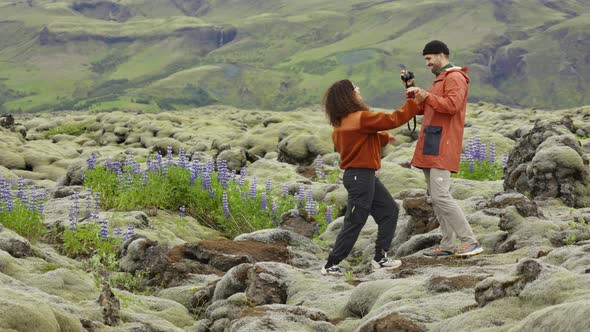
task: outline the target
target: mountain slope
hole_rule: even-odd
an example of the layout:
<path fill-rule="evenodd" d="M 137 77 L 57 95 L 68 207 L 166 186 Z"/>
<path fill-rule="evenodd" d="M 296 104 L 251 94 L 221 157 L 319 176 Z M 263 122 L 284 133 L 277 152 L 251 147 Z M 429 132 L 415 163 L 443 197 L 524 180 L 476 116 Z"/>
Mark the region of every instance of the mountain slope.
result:
<path fill-rule="evenodd" d="M 373 106 L 392 107 L 399 105 L 401 90 L 398 74 L 402 64 L 416 72 L 418 85 L 429 86 L 433 75 L 425 69 L 421 55 L 422 46 L 431 39 L 442 39 L 450 45 L 454 64 L 469 66 L 472 79 L 470 101 L 482 100 L 526 107 L 559 108 L 590 104 L 590 4 L 583 0 L 574 1 L 434 0 L 418 3 L 408 0 L 357 1 L 347 0 L 211 0 L 29 1 L 0 0 L 0 111 L 78 109 L 155 109 L 202 105 L 217 102 L 246 108 L 289 109 L 320 102 L 322 92 L 335 80 L 349 78 L 361 86 L 365 99 Z"/>

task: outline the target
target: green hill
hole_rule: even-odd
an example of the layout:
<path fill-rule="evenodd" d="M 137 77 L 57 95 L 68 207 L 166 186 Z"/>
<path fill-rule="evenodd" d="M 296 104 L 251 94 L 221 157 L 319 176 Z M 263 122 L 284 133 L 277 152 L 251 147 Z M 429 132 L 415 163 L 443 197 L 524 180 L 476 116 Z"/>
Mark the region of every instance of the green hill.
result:
<path fill-rule="evenodd" d="M 328 85 L 338 79 L 349 78 L 362 87 L 363 96 L 372 106 L 397 107 L 402 94 L 399 79 L 400 64 L 416 72 L 419 85 L 428 86 L 433 79 L 422 63 L 421 48 L 430 39 L 442 39 L 450 45 L 454 64 L 469 66 L 472 79 L 470 100 L 496 102 L 515 106 L 554 109 L 590 104 L 590 3 L 586 1 L 434 0 L 417 2 L 409 0 L 354 1 L 350 0 L 155 0 L 82 1 L 60 0 L 0 0 L 0 111 L 7 112 L 68 109 L 93 110 L 128 109 L 155 110 L 220 103 L 241 107 L 286 110 L 309 104 L 317 104 Z"/>

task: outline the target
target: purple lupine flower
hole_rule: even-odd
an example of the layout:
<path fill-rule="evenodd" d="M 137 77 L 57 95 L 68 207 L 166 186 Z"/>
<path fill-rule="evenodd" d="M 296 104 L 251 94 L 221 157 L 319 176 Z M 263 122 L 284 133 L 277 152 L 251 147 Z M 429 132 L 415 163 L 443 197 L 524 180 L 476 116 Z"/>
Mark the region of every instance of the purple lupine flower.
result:
<path fill-rule="evenodd" d="M 473 172 L 475 167 L 475 162 L 474 160 L 470 160 L 469 163 L 469 172 Z"/>
<path fill-rule="evenodd" d="M 305 206 L 305 211 L 310 215 L 314 215 L 316 212 L 315 202 L 311 201 L 307 201 L 306 205 Z"/>
<path fill-rule="evenodd" d="M 297 194 L 296 199 L 298 204 L 302 204 L 305 200 L 305 186 L 302 184 L 300 184 L 299 190 Z"/>
<path fill-rule="evenodd" d="M 123 181 L 122 171 L 121 168 L 118 168 L 116 171 L 117 180 L 120 185 Z"/>
<path fill-rule="evenodd" d="M 480 148 L 480 150 L 478 154 L 479 158 L 478 161 L 481 162 L 485 161 L 487 158 L 487 145 L 484 143 L 482 143 L 479 148 Z"/>
<path fill-rule="evenodd" d="M 127 232 L 124 233 L 124 240 L 127 240 L 134 236 L 134 224 L 132 224 L 128 226 Z"/>
<path fill-rule="evenodd" d="M 501 163 L 503 167 L 506 167 L 507 164 L 509 159 L 509 155 L 507 151 L 504 155 Z"/>
<path fill-rule="evenodd" d="M 38 200 L 38 208 L 37 210 L 39 214 L 44 214 L 44 201 L 46 197 L 47 194 L 46 194 L 45 190 L 41 190 L 38 194 L 37 196 Z"/>
<path fill-rule="evenodd" d="M 321 156 L 321 155 L 317 157 L 316 164 L 316 172 L 317 176 L 321 179 L 325 179 L 326 178 L 326 174 L 323 170 L 323 162 Z"/>
<path fill-rule="evenodd" d="M 87 163 L 87 170 L 94 170 L 96 166 L 97 159 L 97 155 L 94 151 L 86 161 Z"/>
<path fill-rule="evenodd" d="M 21 203 L 22 205 L 27 206 L 29 202 L 29 198 L 27 194 L 28 194 L 27 192 L 23 192 L 22 194 Z"/>
<path fill-rule="evenodd" d="M 190 186 L 194 186 L 196 180 L 198 176 L 194 169 L 194 167 L 191 167 L 190 172 Z"/>
<path fill-rule="evenodd" d="M 257 179 L 258 178 L 254 177 L 250 185 L 250 189 L 249 193 L 251 198 L 256 198 L 257 196 L 257 190 L 256 192 L 257 184 Z"/>
<path fill-rule="evenodd" d="M 97 220 L 98 220 L 98 213 L 100 209 L 100 193 L 93 193 L 92 195 L 94 199 L 94 213 L 93 218 Z"/>
<path fill-rule="evenodd" d="M 489 148 L 489 159 L 488 159 L 490 163 L 495 163 L 496 161 L 496 147 L 495 143 L 490 143 Z"/>
<path fill-rule="evenodd" d="M 126 170 L 130 170 L 132 172 L 136 163 L 133 152 L 129 151 L 125 156 L 125 158 L 123 164 Z"/>
<path fill-rule="evenodd" d="M 287 196 L 289 193 L 289 186 L 287 184 L 283 184 L 282 187 L 282 191 L 281 189 L 282 196 Z"/>
<path fill-rule="evenodd" d="M 118 225 L 115 229 L 115 236 L 117 237 L 121 237 L 122 235 L 122 230 Z"/>
<path fill-rule="evenodd" d="M 27 209 L 29 209 L 31 211 L 37 211 L 37 205 L 38 195 L 36 191 L 35 190 L 31 190 L 28 195 L 31 198 L 28 200 Z"/>
<path fill-rule="evenodd" d="M 69 209 L 69 216 L 70 230 L 72 231 L 76 231 L 76 222 L 77 224 L 76 217 L 75 208 L 74 206 L 70 206 Z"/>
<path fill-rule="evenodd" d="M 90 189 L 87 189 L 86 192 L 86 196 L 85 200 L 86 204 L 85 215 L 86 218 L 90 218 L 92 214 L 92 207 L 93 209 L 92 203 L 93 195 Z"/>
<path fill-rule="evenodd" d="M 143 186 L 147 186 L 149 183 L 149 172 L 146 168 L 145 172 L 143 172 L 142 178 L 142 182 Z"/>
<path fill-rule="evenodd" d="M 79 195 L 79 192 L 75 191 L 77 192 L 74 192 L 74 209 L 73 211 L 77 217 L 78 216 L 80 215 Z"/>
<path fill-rule="evenodd" d="M 204 173 L 203 176 L 202 184 L 202 188 L 205 190 L 211 190 L 211 178 L 210 173 Z"/>
<path fill-rule="evenodd" d="M 314 201 L 313 200 L 313 189 L 311 185 L 310 185 L 307 190 L 306 195 L 307 196 L 305 196 L 308 202 Z"/>
<path fill-rule="evenodd" d="M 272 180 L 271 178 L 267 178 L 266 187 L 266 192 L 270 192 L 272 188 Z"/>
<path fill-rule="evenodd" d="M 22 199 L 24 195 L 24 178 L 22 177 L 18 177 L 17 188 L 17 198 L 18 198 Z"/>
<path fill-rule="evenodd" d="M 163 158 L 159 151 L 157 151 L 154 157 L 154 167 L 157 171 L 161 171 L 163 166 Z"/>
<path fill-rule="evenodd" d="M 240 175 L 239 184 L 240 186 L 244 185 L 245 181 L 246 173 L 246 167 L 242 167 L 240 171 Z"/>
<path fill-rule="evenodd" d="M 264 210 L 268 209 L 267 208 L 267 194 L 266 192 L 262 192 L 261 195 L 261 208 Z"/>
<path fill-rule="evenodd" d="M 245 202 L 248 196 L 248 191 L 244 190 L 245 189 L 240 189 L 241 191 L 242 200 Z"/>
<path fill-rule="evenodd" d="M 168 165 L 164 165 L 161 169 L 161 173 L 164 178 L 168 177 Z"/>
<path fill-rule="evenodd" d="M 134 182 L 132 177 L 128 172 L 125 177 L 125 187 L 126 189 L 133 190 L 134 186 L 133 187 L 133 182 Z"/>
<path fill-rule="evenodd" d="M 182 218 L 184 218 L 186 215 L 186 209 L 184 205 L 179 208 L 180 216 Z"/>
<path fill-rule="evenodd" d="M 270 215 L 272 220 L 275 227 L 279 227 L 280 225 L 278 215 L 278 209 L 279 207 L 276 201 L 273 200 L 271 211 Z"/>
<path fill-rule="evenodd" d="M 230 219 L 231 218 L 231 214 L 229 210 L 229 204 L 228 197 L 228 193 L 224 191 L 222 197 L 222 201 L 223 211 L 226 218 L 226 219 Z"/>
<path fill-rule="evenodd" d="M 100 231 L 100 237 L 103 239 L 108 239 L 108 221 L 105 219 L 104 219 L 100 221 L 101 226 Z"/>
<path fill-rule="evenodd" d="M 207 172 L 211 173 L 215 172 L 216 167 L 215 166 L 215 161 L 213 160 L 209 160 L 207 163 Z"/>
<path fill-rule="evenodd" d="M 171 146 L 169 146 L 167 147 L 166 158 L 166 166 L 172 166 L 174 164 L 173 161 L 173 150 Z"/>
<path fill-rule="evenodd" d="M 333 211 L 332 210 L 332 206 L 330 205 L 326 207 L 326 213 L 325 217 L 326 219 L 326 223 L 329 224 L 332 222 L 333 214 L 332 216 Z"/>
<path fill-rule="evenodd" d="M 209 191 L 208 193 L 210 198 L 215 198 L 216 194 L 214 190 L 209 190 Z"/>
<path fill-rule="evenodd" d="M 229 170 L 227 166 L 227 162 L 225 160 L 221 160 L 218 164 L 217 180 L 222 186 L 224 190 L 228 188 L 227 187 L 229 183 Z"/>
<path fill-rule="evenodd" d="M 112 160 L 109 158 L 107 158 L 105 162 L 105 168 L 110 171 L 111 171 L 112 167 Z"/>
<path fill-rule="evenodd" d="M 178 161 L 178 165 L 181 167 L 186 169 L 187 167 L 187 163 L 188 161 L 185 155 L 185 151 L 184 147 L 180 147 L 179 150 Z"/>

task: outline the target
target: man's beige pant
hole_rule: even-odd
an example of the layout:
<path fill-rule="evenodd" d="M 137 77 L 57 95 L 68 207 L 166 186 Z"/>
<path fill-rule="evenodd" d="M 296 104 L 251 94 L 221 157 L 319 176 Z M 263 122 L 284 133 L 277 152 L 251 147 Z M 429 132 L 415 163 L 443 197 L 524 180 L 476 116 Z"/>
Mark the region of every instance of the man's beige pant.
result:
<path fill-rule="evenodd" d="M 450 171 L 433 168 L 431 169 L 423 169 L 427 185 L 428 191 L 431 197 L 434 212 L 439 222 L 442 234 L 441 249 L 449 251 L 455 251 L 457 238 L 464 244 L 469 244 L 477 241 L 464 214 L 450 193 L 450 188 L 451 182 L 450 175 Z"/>

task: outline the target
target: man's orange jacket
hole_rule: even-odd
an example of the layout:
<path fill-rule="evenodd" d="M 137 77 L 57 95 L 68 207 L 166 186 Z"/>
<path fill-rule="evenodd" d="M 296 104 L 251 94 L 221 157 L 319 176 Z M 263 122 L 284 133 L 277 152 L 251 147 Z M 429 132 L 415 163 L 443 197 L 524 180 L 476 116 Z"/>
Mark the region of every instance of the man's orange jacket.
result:
<path fill-rule="evenodd" d="M 435 168 L 458 172 L 459 168 L 467 104 L 468 87 L 469 79 L 466 67 L 451 67 L 438 75 L 428 91 L 429 95 L 424 102 L 420 104 L 421 112 L 424 116 L 419 137 L 411 165 L 420 168 Z"/>

